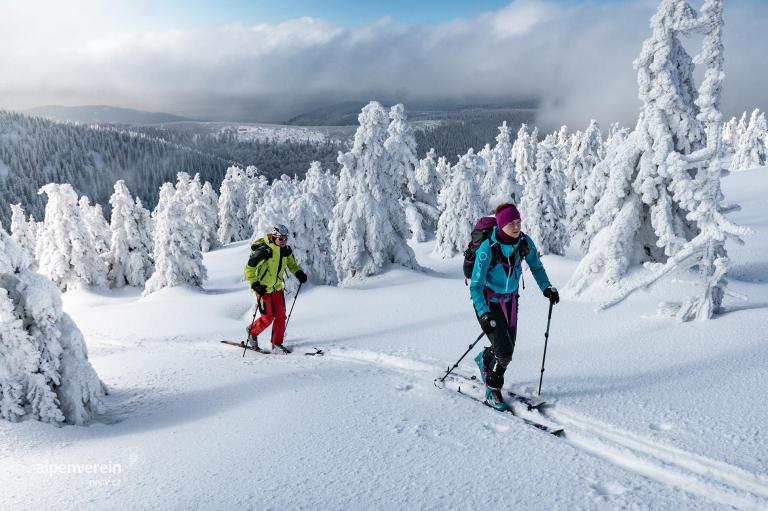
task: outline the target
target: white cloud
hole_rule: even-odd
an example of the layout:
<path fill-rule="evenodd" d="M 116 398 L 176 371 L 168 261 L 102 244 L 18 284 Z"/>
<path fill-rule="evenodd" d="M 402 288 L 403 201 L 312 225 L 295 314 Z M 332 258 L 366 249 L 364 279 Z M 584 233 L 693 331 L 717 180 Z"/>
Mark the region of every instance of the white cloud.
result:
<path fill-rule="evenodd" d="M 4 12 L 0 24 L 4 42 L 0 50 L 0 106 L 26 107 L 44 103 L 105 103 L 149 109 L 179 111 L 222 101 L 273 98 L 271 108 L 288 112 L 297 97 L 367 98 L 377 95 L 414 99 L 541 96 L 543 104 L 540 121 L 549 125 L 564 123 L 579 127 L 595 116 L 604 124 L 616 120 L 633 123 L 639 106 L 632 62 L 649 32 L 648 23 L 656 4 L 647 0 L 623 3 L 568 5 L 542 0 L 516 0 L 501 10 L 443 24 L 425 26 L 400 24 L 388 18 L 351 30 L 321 20 L 303 17 L 277 24 L 200 26 L 150 32 L 137 30 L 142 4 L 79 1 L 52 3 L 49 8 L 36 1 Z M 768 16 L 756 3 L 744 2 L 725 6 L 726 81 L 723 110 L 734 111 L 768 106 L 768 71 L 760 64 L 768 37 L 763 29 Z"/>

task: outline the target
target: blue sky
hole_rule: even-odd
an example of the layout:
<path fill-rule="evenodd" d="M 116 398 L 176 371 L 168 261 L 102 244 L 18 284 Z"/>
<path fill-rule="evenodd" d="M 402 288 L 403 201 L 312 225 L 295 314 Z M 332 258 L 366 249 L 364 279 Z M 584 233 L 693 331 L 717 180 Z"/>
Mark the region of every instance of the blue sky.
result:
<path fill-rule="evenodd" d="M 504 98 L 541 98 L 543 115 L 553 123 L 584 125 L 593 117 L 606 124 L 617 120 L 631 124 L 638 114 L 637 76 L 632 64 L 650 31 L 649 22 L 660 0 L 392 0 L 385 2 L 337 0 L 251 0 L 0 0 L 0 68 L 13 71 L 0 74 L 0 107 L 20 109 L 46 104 L 104 104 L 212 118 L 211 112 L 251 109 L 278 120 L 325 102 L 378 99 L 411 102 L 427 100 L 465 101 Z M 723 108 L 728 115 L 768 105 L 768 67 L 761 65 L 768 42 L 766 0 L 729 0 L 725 2 L 726 79 Z M 690 0 L 698 8 L 703 0 Z"/>
<path fill-rule="evenodd" d="M 305 16 L 319 18 L 347 28 L 363 25 L 384 17 L 392 17 L 396 22 L 411 24 L 436 24 L 458 19 L 470 18 L 485 12 L 497 10 L 509 4 L 511 0 L 390 0 L 386 1 L 346 0 L 223 0 L 216 1 L 203 0 L 167 0 L 159 2 L 152 2 L 145 6 L 144 26 L 149 29 L 170 29 L 193 25 L 239 22 L 248 25 L 263 23 L 276 23 Z M 586 0 L 554 0 L 558 4 L 564 5 L 585 4 Z M 621 3 L 623 0 L 588 0 L 593 3 Z"/>

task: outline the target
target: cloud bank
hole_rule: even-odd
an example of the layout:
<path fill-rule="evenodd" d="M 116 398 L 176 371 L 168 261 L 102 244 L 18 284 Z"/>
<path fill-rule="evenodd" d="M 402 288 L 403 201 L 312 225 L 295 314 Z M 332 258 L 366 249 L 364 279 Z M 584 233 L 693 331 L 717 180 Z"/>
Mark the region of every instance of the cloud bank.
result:
<path fill-rule="evenodd" d="M 299 18 L 277 24 L 201 26 L 162 31 L 136 30 L 141 14 L 141 3 L 75 1 L 54 3 L 32 2 L 6 11 L 0 20 L 4 43 L 0 49 L 0 107 L 23 108 L 46 103 L 73 104 L 105 104 L 212 117 L 219 107 L 222 118 L 235 113 L 224 109 L 253 105 L 252 116 L 275 119 L 289 117 L 308 104 L 345 99 L 393 98 L 402 101 L 447 100 L 464 101 L 474 98 L 541 98 L 540 124 L 546 125 L 568 124 L 582 127 L 593 117 L 606 124 L 615 120 L 633 124 L 638 112 L 636 77 L 632 64 L 649 32 L 649 22 L 658 2 L 647 0 L 613 3 L 564 4 L 545 0 L 515 0 L 502 9 L 435 25 L 407 25 L 388 18 L 350 29 L 316 18 Z M 757 1 L 725 2 L 726 81 L 722 108 L 727 115 L 768 104 L 768 74 L 763 53 L 768 49 L 768 10 Z"/>

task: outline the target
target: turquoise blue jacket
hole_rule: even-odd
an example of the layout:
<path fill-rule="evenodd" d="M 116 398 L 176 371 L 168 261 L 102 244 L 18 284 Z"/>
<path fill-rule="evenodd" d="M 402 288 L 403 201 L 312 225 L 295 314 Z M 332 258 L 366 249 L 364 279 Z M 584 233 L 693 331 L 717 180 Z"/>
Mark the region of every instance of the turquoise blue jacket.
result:
<path fill-rule="evenodd" d="M 489 311 L 484 290 L 488 288 L 493 292 L 501 294 L 508 294 L 517 291 L 519 287 L 519 279 L 522 272 L 520 253 L 515 254 L 514 261 L 510 260 L 515 270 L 508 276 L 501 260 L 489 271 L 492 252 L 491 243 L 499 243 L 504 258 L 509 258 L 521 241 L 509 245 L 498 242 L 496 235 L 498 227 L 494 227 L 493 231 L 489 239 L 485 240 L 477 249 L 471 282 L 469 288 L 474 307 L 479 317 Z M 527 235 L 522 234 L 526 239 L 530 249 L 525 260 L 542 292 L 551 286 L 550 282 L 533 242 Z M 491 301 L 498 302 L 498 298 L 491 298 Z"/>

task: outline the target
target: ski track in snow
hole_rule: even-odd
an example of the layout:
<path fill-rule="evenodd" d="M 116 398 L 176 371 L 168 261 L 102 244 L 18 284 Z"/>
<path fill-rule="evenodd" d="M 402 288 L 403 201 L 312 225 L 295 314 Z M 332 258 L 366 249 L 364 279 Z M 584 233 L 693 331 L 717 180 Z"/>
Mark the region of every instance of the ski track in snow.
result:
<path fill-rule="evenodd" d="M 528 412 L 538 419 L 565 428 L 566 434 L 565 439 L 577 448 L 607 462 L 647 478 L 698 496 L 710 501 L 740 509 L 758 511 L 768 509 L 768 477 L 752 473 L 734 466 L 674 447 L 665 445 L 632 432 L 620 429 L 553 404 L 549 406 L 542 412 Z M 433 365 L 415 360 L 371 351 L 336 349 L 327 357 L 338 360 L 351 361 L 390 369 L 397 372 L 418 372 L 438 374 L 439 368 Z M 499 425 L 486 425 L 495 432 L 507 432 L 510 427 Z M 613 487 L 598 490 L 607 494 L 622 494 Z M 527 413 L 515 407 L 517 414 L 525 418 Z M 515 422 L 513 417 L 508 419 Z"/>

